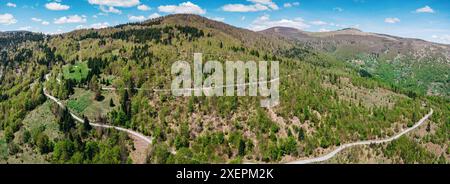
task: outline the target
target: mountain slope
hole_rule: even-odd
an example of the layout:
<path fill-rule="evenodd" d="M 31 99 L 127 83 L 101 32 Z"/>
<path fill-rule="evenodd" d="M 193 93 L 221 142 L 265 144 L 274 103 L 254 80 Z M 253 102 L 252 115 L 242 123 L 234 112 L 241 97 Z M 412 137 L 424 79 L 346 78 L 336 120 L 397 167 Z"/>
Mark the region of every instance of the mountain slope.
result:
<path fill-rule="evenodd" d="M 261 31 L 262 34 L 271 35 L 276 35 L 289 41 L 294 43 L 326 52 L 340 60 L 345 61 L 363 73 L 377 77 L 382 80 L 395 85 L 399 87 L 408 89 L 416 93 L 450 97 L 450 45 L 433 43 L 417 39 L 403 38 L 388 35 L 372 33 L 366 33 L 356 29 L 350 28 L 336 31 L 315 33 L 302 31 L 291 28 L 276 27 Z"/>
<path fill-rule="evenodd" d="M 423 60 L 427 57 L 435 57 L 441 60 L 437 62 L 450 63 L 450 46 L 448 45 L 428 42 L 423 40 L 397 37 L 388 35 L 372 33 L 367 33 L 357 29 L 351 28 L 328 32 L 306 32 L 292 28 L 276 27 L 259 32 L 268 35 L 274 35 L 285 38 L 289 40 L 295 40 L 303 42 L 303 43 L 314 47 L 318 49 L 331 50 L 331 47 L 351 47 L 363 52 L 391 55 L 394 56 L 400 54 L 413 56 L 416 60 Z"/>
<path fill-rule="evenodd" d="M 421 152 L 404 150 L 393 152 L 404 148 L 376 147 L 382 161 L 391 160 L 396 163 L 411 162 L 429 163 L 443 156 L 445 162 L 450 154 L 443 152 L 436 152 L 426 147 L 430 141 L 444 149 L 448 147 L 447 102 L 444 98 L 421 95 L 409 95 L 410 90 L 402 88 L 398 89 L 391 83 L 367 76 L 332 53 L 317 48 L 305 46 L 306 42 L 286 38 L 276 34 L 259 33 L 235 27 L 194 15 L 172 15 L 139 23 L 132 23 L 101 29 L 80 30 L 52 36 L 45 40 L 19 44 L 14 47 L 24 49 L 25 55 L 11 48 L 6 58 L 8 64 L 0 88 L 2 98 L 0 102 L 2 131 L 6 144 L 32 148 L 40 155 L 55 155 L 49 161 L 59 163 L 72 163 L 76 161 L 86 163 L 109 163 L 108 158 L 115 163 L 125 163 L 132 147 L 126 135 L 99 129 L 92 131 L 81 125 L 74 127 L 63 111 L 54 109 L 52 114 L 33 114 L 50 110 L 32 111 L 43 103 L 41 90 L 44 85 L 50 94 L 62 100 L 72 111 L 92 122 L 128 128 L 154 138 L 154 144 L 149 147 L 145 160 L 149 163 L 239 163 L 247 161 L 258 162 L 284 162 L 323 154 L 342 144 L 355 141 L 388 137 L 411 125 L 428 112 L 431 106 L 435 111 L 430 127 L 429 139 L 422 139 L 418 142 L 409 137 L 405 140 L 415 143 L 410 145 Z M 204 53 L 204 61 L 215 60 L 220 62 L 241 60 L 246 61 L 280 60 L 280 105 L 270 109 L 260 108 L 260 97 L 174 97 L 171 93 L 155 92 L 151 89 L 170 89 L 172 80 L 171 67 L 175 61 L 184 60 L 191 63 L 195 52 Z M 61 125 L 60 131 L 66 135 L 65 139 L 47 139 L 55 144 L 54 150 L 39 151 L 39 145 L 22 142 L 20 136 L 11 140 L 11 133 L 24 134 L 28 129 L 22 125 L 24 117 L 51 116 Z M 43 80 L 43 74 L 52 73 L 49 81 Z M 300 36 L 315 40 L 310 32 Z M 344 36 L 350 31 L 354 34 L 356 30 L 344 30 Z M 15 55 L 23 56 L 19 63 Z M 89 145 L 95 149 L 80 149 Z M 10 158 L 18 154 L 11 151 Z M 20 99 L 29 99 L 25 104 Z"/>

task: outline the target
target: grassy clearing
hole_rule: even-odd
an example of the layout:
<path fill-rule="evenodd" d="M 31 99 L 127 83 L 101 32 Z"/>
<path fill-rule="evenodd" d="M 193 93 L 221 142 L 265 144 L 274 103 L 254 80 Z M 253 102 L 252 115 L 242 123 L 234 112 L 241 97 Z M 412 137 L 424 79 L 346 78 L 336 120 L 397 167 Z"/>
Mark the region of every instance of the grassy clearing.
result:
<path fill-rule="evenodd" d="M 81 63 L 77 63 L 74 65 L 68 65 L 63 68 L 63 74 L 65 79 L 72 79 L 78 82 L 81 82 L 82 80 L 87 78 L 89 70 L 87 63 L 83 62 L 79 62 Z"/>
<path fill-rule="evenodd" d="M 81 113 L 92 103 L 93 97 L 94 94 L 92 92 L 88 91 L 83 91 L 80 89 L 76 89 L 75 91 L 75 95 L 71 98 L 70 99 L 67 104 L 69 108 L 77 112 L 77 113 Z"/>
<path fill-rule="evenodd" d="M 59 126 L 57 122 L 56 118 L 52 112 L 51 111 L 51 107 L 53 102 L 49 101 L 47 101 L 42 105 L 29 113 L 25 118 L 23 122 L 24 128 L 30 131 L 41 130 L 43 130 L 46 135 L 51 139 L 55 139 L 61 137 L 63 137 L 62 136 L 59 130 Z M 18 134 L 19 134 L 23 133 L 20 130 Z"/>
<path fill-rule="evenodd" d="M 119 99 L 117 95 L 113 92 L 107 91 L 102 92 L 102 96 L 105 98 L 101 101 L 94 100 L 95 94 L 91 91 L 79 88 L 76 88 L 74 93 L 67 102 L 69 109 L 73 110 L 80 115 L 86 115 L 91 120 L 95 119 L 100 116 L 106 116 L 108 112 L 109 112 L 115 107 L 110 107 L 109 103 L 111 98 L 116 106 L 117 107 L 119 103 Z"/>

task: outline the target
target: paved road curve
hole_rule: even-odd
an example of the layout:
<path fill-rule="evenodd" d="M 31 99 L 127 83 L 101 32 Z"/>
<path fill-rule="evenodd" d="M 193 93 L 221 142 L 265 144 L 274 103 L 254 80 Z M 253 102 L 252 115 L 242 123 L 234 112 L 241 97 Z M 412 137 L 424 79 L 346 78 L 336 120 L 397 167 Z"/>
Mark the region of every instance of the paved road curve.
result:
<path fill-rule="evenodd" d="M 400 137 L 422 125 L 433 113 L 433 109 L 431 109 L 429 113 L 413 126 L 409 128 L 404 130 L 400 133 L 396 134 L 396 135 L 386 139 L 378 140 L 373 140 L 363 141 L 352 143 L 342 145 L 333 151 L 325 155 L 319 157 L 308 159 L 295 161 L 287 163 L 288 164 L 307 164 L 326 161 L 330 159 L 343 150 L 350 147 L 361 145 L 380 144 L 390 142 L 400 138 Z"/>

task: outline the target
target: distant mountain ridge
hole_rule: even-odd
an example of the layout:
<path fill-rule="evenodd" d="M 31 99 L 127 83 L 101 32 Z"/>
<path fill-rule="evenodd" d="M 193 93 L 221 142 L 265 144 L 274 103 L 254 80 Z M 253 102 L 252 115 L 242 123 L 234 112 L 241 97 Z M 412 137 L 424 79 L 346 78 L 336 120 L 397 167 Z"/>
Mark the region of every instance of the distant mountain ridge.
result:
<path fill-rule="evenodd" d="M 370 33 L 364 32 L 358 29 L 352 28 L 348 28 L 340 30 L 327 32 L 307 32 L 293 28 L 283 27 L 275 27 L 260 31 L 261 34 L 276 36 L 292 42 L 300 43 L 319 49 L 334 52 L 336 48 L 342 47 L 352 49 L 355 51 L 380 54 L 390 54 L 392 59 L 400 54 L 414 57 L 419 60 L 426 58 L 438 58 L 439 62 L 450 63 L 450 45 L 430 42 L 424 40 L 412 38 L 403 38 L 384 34 Z"/>

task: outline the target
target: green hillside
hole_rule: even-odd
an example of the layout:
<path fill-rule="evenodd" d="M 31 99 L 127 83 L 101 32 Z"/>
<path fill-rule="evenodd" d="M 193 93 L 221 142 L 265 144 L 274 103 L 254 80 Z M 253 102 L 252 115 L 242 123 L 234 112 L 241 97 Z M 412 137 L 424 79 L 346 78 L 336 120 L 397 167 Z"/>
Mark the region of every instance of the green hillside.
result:
<path fill-rule="evenodd" d="M 428 61 L 426 67 L 421 60 L 410 62 L 406 59 L 374 61 L 362 51 L 359 57 L 365 59 L 363 64 L 352 63 L 343 55 L 275 35 L 241 29 L 194 15 L 171 15 L 141 23 L 126 24 L 108 28 L 79 30 L 43 39 L 33 39 L 26 42 L 17 42 L 12 46 L 2 50 L 0 84 L 0 160 L 26 152 L 31 152 L 53 163 L 127 163 L 138 162 L 133 155 L 136 145 L 127 134 L 113 130 L 96 128 L 83 124 L 76 124 L 69 114 L 69 110 L 85 117 L 86 121 L 112 125 L 131 129 L 153 138 L 153 143 L 144 149 L 146 154 L 140 157 L 148 163 L 231 163 L 254 162 L 274 163 L 285 162 L 322 155 L 343 144 L 361 140 L 386 138 L 412 126 L 433 108 L 434 113 L 426 127 L 395 142 L 370 148 L 379 158 L 379 162 L 388 161 L 395 163 L 430 163 L 450 161 L 449 144 L 450 112 L 449 85 L 447 63 Z M 203 53 L 203 61 L 216 60 L 220 62 L 241 60 L 245 61 L 280 60 L 280 105 L 267 109 L 260 107 L 260 97 L 175 97 L 165 92 L 156 92 L 151 89 L 169 89 L 172 80 L 171 65 L 176 61 L 183 60 L 193 62 L 194 53 Z M 45 116 L 42 121 L 57 121 L 59 136 L 50 135 L 46 129 L 30 130 L 28 116 Z M 67 105 L 69 109 L 62 109 L 45 98 L 43 88 Z M 368 157 L 360 154 L 357 160 L 334 162 L 367 162 Z M 46 82 L 45 74 L 51 74 Z M 101 90 L 108 87 L 116 90 Z"/>

